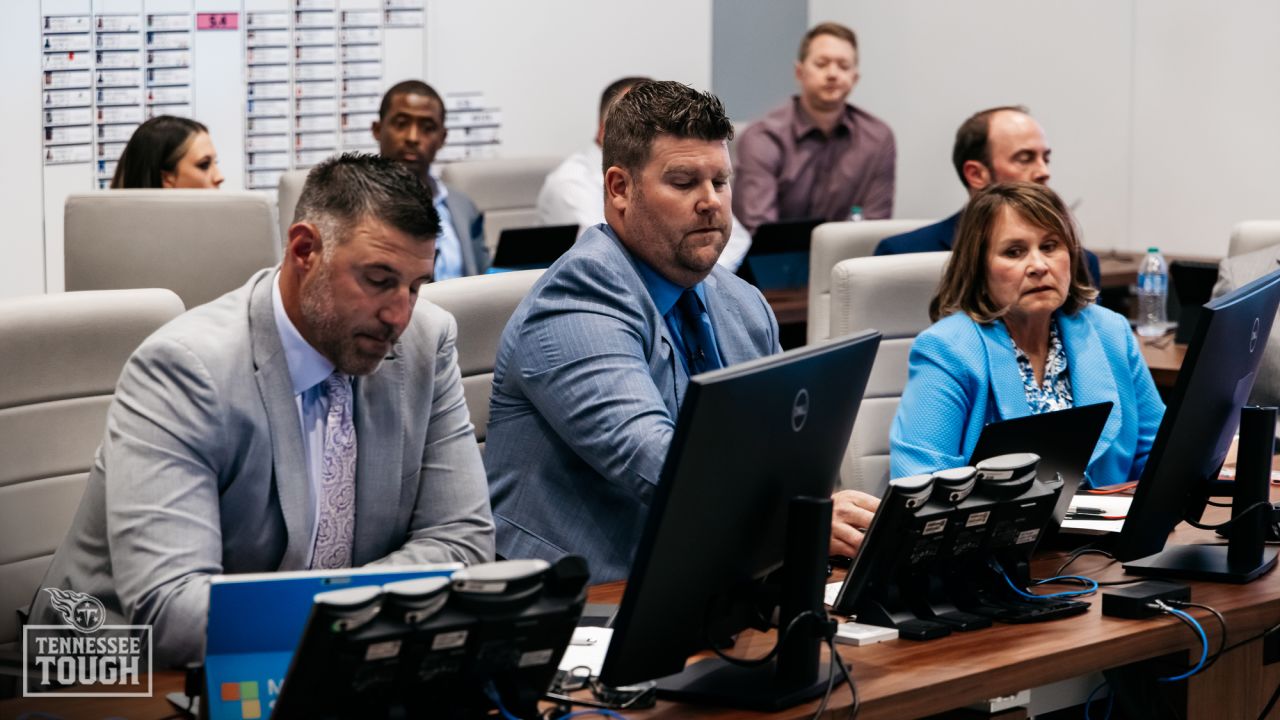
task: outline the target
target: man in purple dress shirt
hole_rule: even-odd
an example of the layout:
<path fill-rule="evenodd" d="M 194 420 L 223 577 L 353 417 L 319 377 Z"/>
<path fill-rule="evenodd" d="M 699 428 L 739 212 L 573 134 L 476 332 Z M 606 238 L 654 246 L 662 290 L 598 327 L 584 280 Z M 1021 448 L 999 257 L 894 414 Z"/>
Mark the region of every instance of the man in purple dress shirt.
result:
<path fill-rule="evenodd" d="M 795 70 L 800 93 L 744 131 L 738 143 L 733 212 L 752 234 L 760 224 L 790 219 L 819 218 L 831 221 L 848 219 L 855 205 L 865 219 L 888 219 L 892 213 L 895 178 L 896 147 L 892 131 L 883 121 L 845 102 L 859 78 L 856 36 L 852 30 L 837 23 L 822 23 L 809 30 L 801 43 Z"/>

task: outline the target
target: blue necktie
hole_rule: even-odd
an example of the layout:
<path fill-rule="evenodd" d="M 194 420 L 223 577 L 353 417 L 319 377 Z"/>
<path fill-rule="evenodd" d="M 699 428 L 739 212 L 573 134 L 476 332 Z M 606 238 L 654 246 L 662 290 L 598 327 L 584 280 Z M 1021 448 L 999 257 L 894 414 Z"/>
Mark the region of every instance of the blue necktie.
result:
<path fill-rule="evenodd" d="M 686 289 L 676 303 L 681 315 L 682 337 L 689 373 L 693 375 L 723 367 L 709 316 L 703 308 L 694 290 Z"/>

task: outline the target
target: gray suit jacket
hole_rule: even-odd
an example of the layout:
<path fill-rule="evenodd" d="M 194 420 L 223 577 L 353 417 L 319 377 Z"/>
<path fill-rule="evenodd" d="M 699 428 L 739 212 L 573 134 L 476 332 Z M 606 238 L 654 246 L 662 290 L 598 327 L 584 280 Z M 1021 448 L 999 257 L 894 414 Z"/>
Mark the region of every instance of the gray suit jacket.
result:
<path fill-rule="evenodd" d="M 465 276 L 484 274 L 489 266 L 490 260 L 485 240 L 483 215 L 468 196 L 451 186 L 447 186 L 448 194 L 445 200 L 445 204 L 451 214 L 455 231 L 460 241 Z"/>
<path fill-rule="evenodd" d="M 306 569 L 314 522 L 312 488 L 306 469 L 299 416 L 271 305 L 274 268 L 257 272 L 245 286 L 177 318 L 149 337 L 127 362 L 108 413 L 106 430 L 72 528 L 55 555 L 41 587 L 69 588 L 97 596 L 107 608 L 110 622 L 153 624 L 156 661 L 164 666 L 203 659 L 210 577 L 217 574 Z M 455 351 L 456 324 L 449 313 L 420 301 L 410 324 L 389 357 L 374 374 L 355 379 L 355 422 L 357 434 L 356 511 L 353 563 L 485 562 L 493 558 L 493 527 L 480 457 L 465 402 Z M 32 623 L 61 624 L 42 589 L 32 607 Z"/>
<path fill-rule="evenodd" d="M 501 557 L 554 559 L 571 552 L 587 557 L 594 583 L 619 579 L 627 574 L 669 446 L 689 379 L 668 331 L 629 255 L 605 224 L 591 228 L 537 282 L 506 325 L 496 361 L 485 454 Z M 718 265 L 706 281 L 707 304 L 722 357 L 727 366 L 780 351 L 776 321 L 760 292 Z"/>
<path fill-rule="evenodd" d="M 1213 291 L 1213 296 L 1218 297 L 1280 268 L 1280 244 L 1225 259 L 1219 265 L 1219 277 Z M 1280 322 L 1276 323 L 1265 349 L 1249 401 L 1256 405 L 1272 406 L 1280 404 Z M 1276 431 L 1280 435 L 1280 426 Z M 1276 319 L 1280 321 L 1280 313 Z"/>

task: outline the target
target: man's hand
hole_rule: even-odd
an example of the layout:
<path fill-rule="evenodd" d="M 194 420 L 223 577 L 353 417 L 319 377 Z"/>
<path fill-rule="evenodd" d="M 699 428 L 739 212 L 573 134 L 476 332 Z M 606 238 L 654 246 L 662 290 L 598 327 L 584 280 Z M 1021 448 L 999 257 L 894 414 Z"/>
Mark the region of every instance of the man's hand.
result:
<path fill-rule="evenodd" d="M 832 497 L 833 503 L 832 529 L 829 554 L 852 557 L 856 554 L 871 523 L 873 515 L 880 503 L 878 498 L 856 490 L 846 490 L 835 493 Z"/>

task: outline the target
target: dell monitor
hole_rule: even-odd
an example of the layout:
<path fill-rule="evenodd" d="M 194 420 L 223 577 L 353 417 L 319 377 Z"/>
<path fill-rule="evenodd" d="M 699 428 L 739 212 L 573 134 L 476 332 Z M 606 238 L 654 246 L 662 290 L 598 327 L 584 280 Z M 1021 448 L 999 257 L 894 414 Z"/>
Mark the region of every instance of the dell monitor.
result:
<path fill-rule="evenodd" d="M 1163 552 L 1168 535 L 1183 519 L 1198 520 L 1213 489 L 1252 388 L 1280 301 L 1280 269 L 1206 304 L 1196 321 L 1196 328 L 1122 530 L 1115 554 L 1130 572 L 1145 574 L 1167 574 L 1222 581 L 1246 582 L 1275 565 L 1275 548 L 1270 548 L 1260 566 L 1250 568 L 1228 567 L 1226 546 L 1180 546 Z"/>
<path fill-rule="evenodd" d="M 625 685 L 659 678 L 659 695 L 685 701 L 774 709 L 810 699 L 825 690 L 826 680 L 818 666 L 818 641 L 793 665 L 784 644 L 782 661 L 754 672 L 713 658 L 684 667 L 689 656 L 722 643 L 748 626 L 763 627 L 778 599 L 769 594 L 777 587 L 765 579 L 782 569 L 782 625 L 786 625 L 788 594 L 813 592 L 811 598 L 795 602 L 825 620 L 822 602 L 830 528 L 830 500 L 880 340 L 878 331 L 864 333 L 692 377 L 639 544 L 600 677 L 606 685 Z M 807 536 L 808 548 L 784 555 L 784 548 L 798 536 Z M 816 633 L 818 623 L 798 621 L 796 634 Z"/>

